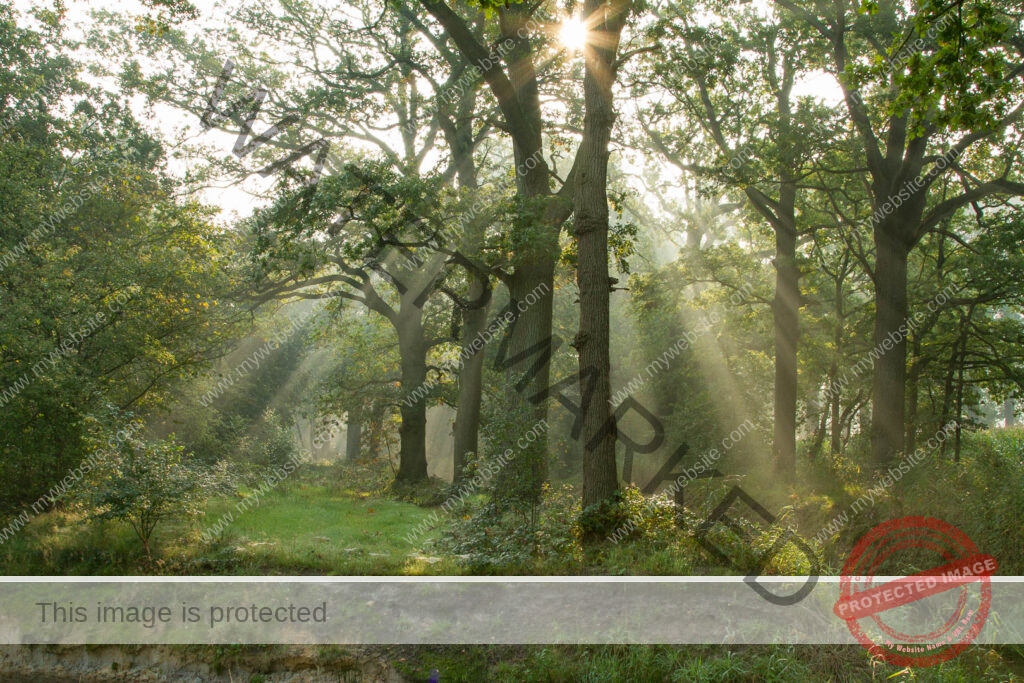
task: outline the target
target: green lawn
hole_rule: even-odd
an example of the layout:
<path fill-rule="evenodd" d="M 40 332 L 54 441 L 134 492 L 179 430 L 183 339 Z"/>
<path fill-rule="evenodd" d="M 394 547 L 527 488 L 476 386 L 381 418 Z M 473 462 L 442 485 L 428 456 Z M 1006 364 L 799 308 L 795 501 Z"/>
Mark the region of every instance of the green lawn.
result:
<path fill-rule="evenodd" d="M 271 493 L 259 506 L 240 514 L 235 510 L 236 500 L 218 501 L 210 506 L 204 524 L 213 524 L 226 512 L 232 512 L 236 518 L 218 549 L 220 555 L 235 556 L 249 574 L 330 574 L 345 575 L 457 573 L 447 562 L 424 559 L 418 548 L 429 536 L 419 536 L 412 545 L 404 537 L 431 514 L 431 510 L 410 503 L 374 497 L 357 497 L 332 491 L 322 486 L 300 486 L 286 493 Z"/>

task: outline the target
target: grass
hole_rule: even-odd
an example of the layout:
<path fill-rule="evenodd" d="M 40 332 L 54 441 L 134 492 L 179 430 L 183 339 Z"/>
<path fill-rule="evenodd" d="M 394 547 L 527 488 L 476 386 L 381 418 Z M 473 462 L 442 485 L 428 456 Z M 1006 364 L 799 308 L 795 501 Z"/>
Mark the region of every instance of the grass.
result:
<path fill-rule="evenodd" d="M 302 485 L 286 493 L 274 491 L 258 506 L 238 517 L 217 550 L 220 555 L 236 556 L 246 573 L 269 574 L 391 575 L 397 574 L 449 573 L 452 568 L 443 562 L 434 563 L 415 557 L 424 557 L 404 538 L 430 514 L 430 510 L 405 502 L 373 497 L 356 497 L 336 492 L 325 486 Z M 210 506 L 206 516 L 208 521 L 216 521 L 224 512 L 233 511 L 235 500 L 221 500 Z"/>
<path fill-rule="evenodd" d="M 405 537 L 434 512 L 447 491 L 437 480 L 405 491 L 391 483 L 392 472 L 379 463 L 342 466 L 310 466 L 270 491 L 257 507 L 240 514 L 235 508 L 241 497 L 213 499 L 196 527 L 169 523 L 156 531 L 157 565 L 148 565 L 131 530 L 117 523 L 86 523 L 80 514 L 53 511 L 35 518 L 28 527 L 0 546 L 0 572 L 8 575 L 217 574 L 275 575 L 293 574 L 372 575 L 462 574 L 470 570 L 444 551 L 430 546 L 431 539 L 478 533 L 472 513 L 480 506 L 479 496 L 465 502 L 455 515 L 443 515 L 442 527 L 407 543 Z M 959 526 L 987 552 L 998 557 L 1002 574 L 1024 573 L 1024 556 L 1020 552 L 1020 530 L 1024 520 L 1024 428 L 965 434 L 964 455 L 959 466 L 933 453 L 858 515 L 854 515 L 834 538 L 819 546 L 823 574 L 837 574 L 855 540 L 878 522 L 910 513 L 935 516 Z M 578 490 L 556 494 L 542 511 L 535 556 L 492 567 L 486 574 L 664 575 L 736 573 L 718 565 L 684 533 L 665 520 L 622 542 L 584 549 L 569 527 L 578 513 Z M 853 455 L 843 459 L 822 459 L 803 473 L 802 482 L 781 489 L 762 477 L 742 477 L 745 490 L 810 540 L 836 515 L 878 482 L 878 475 L 854 465 L 864 458 Z M 733 475 L 722 480 L 707 480 L 687 492 L 688 513 L 698 524 L 737 480 Z M 230 511 L 238 517 L 215 543 L 200 543 L 200 533 Z M 796 552 L 793 557 L 780 557 L 764 573 L 800 574 L 803 558 Z M 720 541 L 730 557 L 758 550 L 724 537 Z M 493 551 L 520 550 L 525 538 L 516 537 Z M 451 526 L 469 518 L 460 530 Z"/>
<path fill-rule="evenodd" d="M 637 681 L 657 683 L 888 683 L 1021 683 L 1024 665 L 1018 648 L 970 647 L 954 660 L 925 669 L 899 668 L 874 661 L 861 646 L 763 645 L 440 645 L 352 646 L 226 645 L 163 645 L 146 655 L 151 646 L 123 646 L 124 659 L 150 663 L 158 655 L 174 669 L 181 664 L 205 664 L 214 674 L 252 683 L 269 678 L 275 672 L 288 671 L 297 674 L 316 672 L 335 676 L 337 680 L 363 680 L 368 662 L 376 673 L 384 662 L 410 683 L 424 683 L 435 668 L 445 683 L 630 683 Z M 64 656 L 74 660 L 76 649 L 87 650 L 92 646 L 60 646 Z M 126 671 L 124 680 L 131 680 L 132 671 Z M 45 650 L 48 646 L 28 646 Z"/>
<path fill-rule="evenodd" d="M 855 500 L 882 486 L 882 474 L 857 466 L 867 456 L 861 455 L 819 462 L 793 496 L 793 521 L 806 539 L 811 539 L 841 512 L 846 511 L 850 518 L 837 535 L 818 548 L 830 573 L 837 573 L 857 540 L 875 526 L 887 520 L 908 515 L 935 517 L 958 527 L 985 552 L 999 558 L 999 574 L 1012 575 L 1024 573 L 1024 556 L 1021 552 L 1024 523 L 1024 427 L 965 432 L 963 453 L 959 464 L 953 463 L 951 451 L 944 456 L 938 451 L 930 451 L 919 464 L 883 490 L 870 504 L 865 497 L 858 514 L 851 507 Z M 903 573 L 911 573 L 911 567 L 902 567 Z"/>
<path fill-rule="evenodd" d="M 236 519 L 219 539 L 207 545 L 198 541 L 201 528 L 172 523 L 157 529 L 158 566 L 147 567 L 137 539 L 128 527 L 115 523 L 87 523 L 79 513 L 51 512 L 38 516 L 20 534 L 0 547 L 0 570 L 7 575 L 130 575 L 150 573 L 244 575 L 320 574 L 327 575 L 408 575 L 460 573 L 450 560 L 431 561 L 403 538 L 432 512 L 411 503 L 339 491 L 327 485 L 300 484 L 289 488 L 279 487 L 262 499 L 259 506 L 240 514 L 235 507 L 239 499 L 222 498 L 211 501 L 201 525 L 215 524 L 225 512 L 232 512 Z"/>
<path fill-rule="evenodd" d="M 248 512 L 237 513 L 238 496 L 211 500 L 199 525 L 169 524 L 158 530 L 159 565 L 147 565 L 131 529 L 116 523 L 86 523 L 82 515 L 56 511 L 36 517 L 26 529 L 0 547 L 0 572 L 10 575 L 126 575 L 150 573 L 224 575 L 456 575 L 466 571 L 450 558 L 425 558 L 419 550 L 451 530 L 443 526 L 409 544 L 404 538 L 433 513 L 441 496 L 437 483 L 412 491 L 387 490 L 377 479 L 329 473 L 327 469 L 280 484 Z M 860 646 L 514 646 L 502 647 L 452 646 L 381 648 L 410 680 L 425 680 L 431 669 L 439 669 L 446 683 L 461 681 L 609 683 L 634 680 L 678 682 L 717 681 L 919 681 L 923 683 L 1024 681 L 1024 651 L 1019 646 L 970 648 L 953 661 L 927 669 L 901 669 L 874 662 Z M 913 511 L 954 521 L 1001 561 L 1001 573 L 1020 573 L 1019 533 L 1023 512 L 1024 430 L 1008 431 L 970 436 L 960 466 L 936 458 L 921 465 L 824 547 L 828 573 L 835 573 L 852 540 L 876 522 Z M 560 545 L 511 573 L 658 575 L 720 573 L 690 539 L 665 523 L 632 540 L 591 549 Z M 766 490 L 764 503 L 810 536 L 872 485 L 873 475 L 860 472 L 829 472 L 830 486 L 802 485 L 771 498 Z M 723 494 L 709 484 L 688 494 L 697 518 Z M 208 545 L 198 541 L 202 529 L 217 522 L 228 511 L 237 518 L 220 538 Z M 565 522 L 573 507 L 552 507 L 548 517 Z M 754 491 L 758 483 L 752 479 L 742 484 Z M 459 514 L 466 515 L 476 503 L 470 502 Z M 216 656 L 231 659 L 232 649 Z"/>
<path fill-rule="evenodd" d="M 496 683 L 623 683 L 634 681 L 677 683 L 777 683 L 887 681 L 933 683 L 989 683 L 1022 681 L 1019 670 L 1021 661 L 1008 649 L 970 648 L 955 660 L 925 669 L 904 669 L 873 661 L 861 646 L 751 646 L 581 645 L 575 646 L 429 646 L 396 649 L 404 656 L 397 658 L 399 672 L 413 680 L 424 680 L 431 669 L 438 669 L 446 683 L 473 683 L 484 680 Z"/>

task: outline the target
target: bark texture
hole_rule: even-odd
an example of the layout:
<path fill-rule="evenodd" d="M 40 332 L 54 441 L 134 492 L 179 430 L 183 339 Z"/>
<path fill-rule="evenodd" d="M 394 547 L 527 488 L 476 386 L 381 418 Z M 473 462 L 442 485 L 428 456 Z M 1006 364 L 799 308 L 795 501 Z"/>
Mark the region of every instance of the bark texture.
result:
<path fill-rule="evenodd" d="M 577 279 L 580 299 L 580 325 L 575 345 L 579 353 L 580 377 L 580 392 L 585 402 L 582 437 L 584 446 L 582 503 L 585 508 L 610 498 L 619 489 L 615 454 L 616 432 L 610 409 L 609 300 L 611 290 L 608 249 L 609 215 L 607 190 L 609 145 L 615 120 L 612 88 L 615 78 L 615 58 L 622 29 L 630 8 L 630 2 L 620 0 L 607 4 L 594 0 L 587 0 L 584 5 L 583 23 L 591 30 L 584 48 L 585 67 L 584 84 L 584 131 L 576 165 L 577 174 L 574 201 L 575 227 L 578 243 Z"/>

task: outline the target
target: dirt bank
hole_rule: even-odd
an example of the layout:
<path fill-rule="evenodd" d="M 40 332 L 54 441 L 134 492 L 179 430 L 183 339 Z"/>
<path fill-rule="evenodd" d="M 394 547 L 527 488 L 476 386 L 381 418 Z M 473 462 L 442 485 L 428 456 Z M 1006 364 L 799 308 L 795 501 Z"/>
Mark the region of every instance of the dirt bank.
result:
<path fill-rule="evenodd" d="M 32 645 L 21 646 L 2 645 L 0 649 L 0 683 L 106 683 L 110 682 L 231 683 L 408 683 L 395 673 L 381 652 L 368 648 L 329 646 L 111 646 L 107 645 L 75 646 Z"/>

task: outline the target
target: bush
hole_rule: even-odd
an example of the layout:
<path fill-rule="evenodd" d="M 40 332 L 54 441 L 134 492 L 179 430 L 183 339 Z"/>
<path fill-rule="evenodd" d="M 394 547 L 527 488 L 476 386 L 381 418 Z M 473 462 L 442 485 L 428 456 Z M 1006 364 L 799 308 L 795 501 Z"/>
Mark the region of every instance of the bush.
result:
<path fill-rule="evenodd" d="M 519 514 L 507 512 L 492 500 L 476 505 L 468 501 L 461 512 L 453 514 L 446 530 L 435 542 L 440 548 L 459 557 L 461 563 L 473 573 L 516 573 L 530 571 L 536 561 L 554 560 L 568 561 L 580 553 L 578 518 L 579 510 L 579 499 L 571 486 L 553 488 L 546 484 L 542 489 L 535 524 L 522 524 Z"/>
<path fill-rule="evenodd" d="M 227 476 L 222 467 L 208 468 L 195 463 L 174 440 L 172 435 L 169 439 L 150 441 L 130 438 L 121 449 L 105 453 L 96 463 L 97 476 L 94 484 L 84 494 L 92 510 L 91 519 L 124 521 L 131 527 L 141 542 L 147 558 L 152 560 L 151 538 L 158 525 L 168 519 L 179 518 L 191 519 L 201 514 L 203 502 L 210 496 L 226 490 Z"/>
<path fill-rule="evenodd" d="M 584 538 L 590 540 L 598 540 L 612 533 L 617 529 L 629 524 L 630 518 L 630 513 L 632 509 L 626 497 L 628 490 L 619 489 L 611 497 L 583 509 L 579 517 L 580 529 Z M 632 511 L 639 515 L 643 513 L 639 508 Z"/>
<path fill-rule="evenodd" d="M 285 464 L 296 451 L 294 434 L 283 422 L 280 416 L 273 409 L 267 409 L 258 421 L 250 429 L 250 433 L 239 440 L 236 449 L 236 458 L 242 465 L 249 464 L 260 469 L 277 467 Z"/>
<path fill-rule="evenodd" d="M 937 453 L 931 454 L 899 483 L 901 503 L 891 516 L 911 513 L 935 517 L 958 527 L 977 544 L 982 552 L 996 556 L 1000 562 L 999 574 L 1013 575 L 1024 572 L 1024 557 L 1021 552 L 1024 540 L 1024 428 L 965 432 L 961 462 L 954 464 L 949 456 L 943 457 Z"/>
<path fill-rule="evenodd" d="M 514 511 L 520 518 L 521 523 L 534 525 L 545 481 L 547 426 L 540 430 L 541 437 L 530 443 L 525 448 L 518 446 L 525 433 L 538 429 L 538 420 L 535 410 L 524 401 L 517 401 L 502 393 L 494 392 L 484 403 L 482 425 L 480 430 L 481 450 L 480 456 L 467 462 L 467 475 L 471 478 L 476 473 L 496 464 L 496 460 L 507 454 L 505 464 L 496 467 L 496 474 L 484 488 L 493 501 L 502 509 Z"/>

